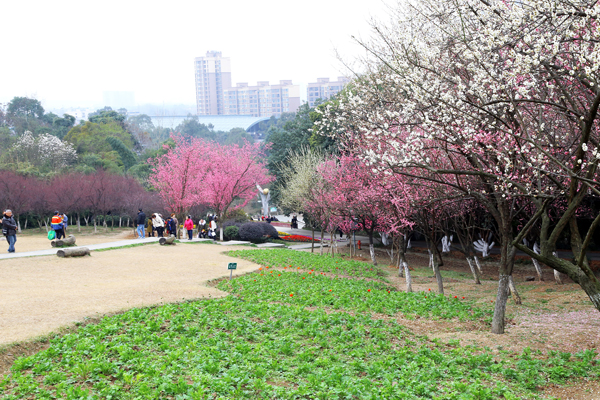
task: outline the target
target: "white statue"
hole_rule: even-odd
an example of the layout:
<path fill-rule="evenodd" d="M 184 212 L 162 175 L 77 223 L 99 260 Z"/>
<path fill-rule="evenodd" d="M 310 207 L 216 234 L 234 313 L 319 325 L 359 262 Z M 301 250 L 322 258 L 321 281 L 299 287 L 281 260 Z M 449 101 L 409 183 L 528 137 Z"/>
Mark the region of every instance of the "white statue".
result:
<path fill-rule="evenodd" d="M 259 184 L 256 184 L 256 186 L 259 191 L 259 195 L 261 196 L 262 212 L 262 216 L 268 217 L 269 215 L 269 204 L 270 196 L 269 189 L 265 188 L 264 190 Z"/>

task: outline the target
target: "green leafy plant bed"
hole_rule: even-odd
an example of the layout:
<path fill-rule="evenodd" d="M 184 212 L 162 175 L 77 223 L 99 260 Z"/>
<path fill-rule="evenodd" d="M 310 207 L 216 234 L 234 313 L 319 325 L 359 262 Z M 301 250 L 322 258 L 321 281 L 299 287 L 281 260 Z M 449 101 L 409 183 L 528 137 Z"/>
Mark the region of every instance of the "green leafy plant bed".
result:
<path fill-rule="evenodd" d="M 340 257 L 322 256 L 318 254 L 297 251 L 286 249 L 271 249 L 267 250 L 238 250 L 229 252 L 230 256 L 243 258 L 264 266 L 268 266 L 297 269 L 297 268 L 310 270 L 312 269 L 318 272 L 327 272 L 357 277 L 378 278 L 382 277 L 382 271 L 365 262 L 345 259 Z"/>
<path fill-rule="evenodd" d="M 99 324 L 86 326 L 74 333 L 51 340 L 49 348 L 35 355 L 17 360 L 10 374 L 0 381 L 1 399 L 141 399 L 150 398 L 173 399 L 297 399 L 304 398 L 337 399 L 366 398 L 399 399 L 435 398 L 442 399 L 535 399 L 537 387 L 552 383 L 560 383 L 577 376 L 598 377 L 597 353 L 589 351 L 578 354 L 552 353 L 547 356 L 527 351 L 515 360 L 501 353 L 495 356 L 483 349 L 464 347 L 415 335 L 394 321 L 372 319 L 366 314 L 353 315 L 343 312 L 326 312 L 322 309 L 306 310 L 303 304 L 275 304 L 264 301 L 250 301 L 231 296 L 223 299 L 199 301 L 153 308 L 133 309 L 123 314 L 103 319 Z"/>
<path fill-rule="evenodd" d="M 461 298 L 450 298 L 430 292 L 407 293 L 398 291 L 384 283 L 371 280 L 330 277 L 316 271 L 310 271 L 302 273 L 274 270 L 265 268 L 256 273 L 243 276 L 231 281 L 222 281 L 217 288 L 241 295 L 243 299 L 251 302 L 264 301 L 287 303 L 307 307 L 322 307 L 367 313 L 372 312 L 393 315 L 401 311 L 406 317 L 417 316 L 431 318 L 457 318 L 461 320 L 479 320 L 491 321 L 491 310 L 484 310 L 476 307 L 468 300 Z"/>
<path fill-rule="evenodd" d="M 417 316 L 430 319 L 490 321 L 492 310 L 475 306 L 469 298 L 447 297 L 429 292 L 411 293 L 398 292 L 380 279 L 371 264 L 298 252 L 277 250 L 242 250 L 229 253 L 264 264 L 259 271 L 219 283 L 217 287 L 232 293 L 229 297 L 130 310 L 122 314 L 104 318 L 99 323 L 82 326 L 74 332 L 52 338 L 47 349 L 31 356 L 16 359 L 9 375 L 0 378 L 0 398 L 4 400 L 29 399 L 435 399 L 537 399 L 540 389 L 551 384 L 563 384 L 578 378 L 599 379 L 600 359 L 595 351 L 588 350 L 576 354 L 557 352 L 544 353 L 526 348 L 521 354 L 463 344 L 455 339 L 447 341 L 416 335 L 389 315 Z"/>

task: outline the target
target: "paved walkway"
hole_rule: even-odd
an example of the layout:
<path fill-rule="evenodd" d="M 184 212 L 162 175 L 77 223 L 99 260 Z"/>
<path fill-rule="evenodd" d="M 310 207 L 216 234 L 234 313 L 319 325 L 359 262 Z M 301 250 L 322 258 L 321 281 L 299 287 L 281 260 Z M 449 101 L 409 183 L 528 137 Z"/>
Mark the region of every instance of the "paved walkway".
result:
<path fill-rule="evenodd" d="M 151 243 L 158 242 L 158 238 L 150 237 L 151 238 L 139 239 L 130 239 L 84 246 L 74 246 L 69 248 L 86 247 L 91 250 L 96 250 L 110 248 L 115 248 L 129 246 L 133 244 Z M 60 248 L 50 248 L 52 249 L 25 252 L 5 253 L 0 254 L 0 259 L 7 259 L 29 257 L 40 256 L 55 255 Z"/>

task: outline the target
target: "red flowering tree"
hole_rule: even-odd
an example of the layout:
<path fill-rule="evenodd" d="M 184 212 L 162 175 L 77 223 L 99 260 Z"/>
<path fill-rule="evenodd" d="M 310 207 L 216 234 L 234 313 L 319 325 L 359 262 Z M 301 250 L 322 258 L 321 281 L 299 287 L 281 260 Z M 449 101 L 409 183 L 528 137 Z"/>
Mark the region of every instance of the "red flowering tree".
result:
<path fill-rule="evenodd" d="M 189 208 L 205 201 L 205 178 L 214 166 L 213 153 L 213 145 L 196 138 L 185 138 L 179 135 L 172 135 L 175 144 L 172 148 L 165 145 L 167 153 L 157 158 L 154 162 L 154 167 L 149 179 L 150 184 L 155 188 L 162 199 L 168 211 L 172 212 L 181 217 L 186 213 Z"/>
<path fill-rule="evenodd" d="M 362 161 L 354 157 L 342 156 L 338 160 L 324 162 L 318 170 L 322 178 L 328 185 L 329 190 L 322 194 L 323 198 L 318 202 L 328 206 L 333 217 L 330 223 L 334 229 L 338 227 L 345 231 L 356 229 L 364 230 L 369 235 L 369 246 L 372 262 L 376 265 L 373 237 L 375 232 L 395 232 L 401 227 L 411 224 L 405 219 L 397 217 L 406 213 L 408 204 L 400 199 L 408 199 L 403 194 L 405 188 L 401 181 L 388 174 L 381 173 L 375 169 L 365 165 Z M 402 212 L 394 213 L 393 208 Z"/>
<path fill-rule="evenodd" d="M 242 208 L 247 204 L 249 200 L 255 197 L 257 193 L 256 185 L 266 185 L 273 180 L 265 166 L 265 155 L 258 143 L 252 144 L 247 143 L 242 146 L 236 144 L 227 146 L 211 143 L 207 156 L 210 163 L 210 169 L 203 178 L 202 187 L 202 202 L 212 208 L 217 216 L 222 217 L 231 209 Z M 220 230 L 220 240 L 223 240 L 223 230 L 221 225 Z"/>

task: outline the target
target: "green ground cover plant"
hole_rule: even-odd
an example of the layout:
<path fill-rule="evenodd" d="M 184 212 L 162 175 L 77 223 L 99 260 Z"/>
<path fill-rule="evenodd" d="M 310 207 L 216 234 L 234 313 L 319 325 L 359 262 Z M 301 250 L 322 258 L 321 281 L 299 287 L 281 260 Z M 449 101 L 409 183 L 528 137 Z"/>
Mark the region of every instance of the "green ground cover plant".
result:
<path fill-rule="evenodd" d="M 392 315 L 401 312 L 408 318 L 417 316 L 435 319 L 443 318 L 447 319 L 456 318 L 462 320 L 483 320 L 489 323 L 493 310 L 478 308 L 471 301 L 460 298 L 448 297 L 431 292 L 416 292 L 412 293 L 400 292 L 385 283 L 373 280 L 340 278 L 333 276 L 327 276 L 316 271 L 290 272 L 265 268 L 256 273 L 243 276 L 231 281 L 223 281 L 218 287 L 225 291 L 242 296 L 243 299 L 251 302 L 262 301 L 287 303 L 307 307 L 322 307 L 367 313 L 371 312 Z"/>
<path fill-rule="evenodd" d="M 382 314 L 418 315 L 423 318 L 488 321 L 492 311 L 476 307 L 469 299 L 450 298 L 431 293 L 403 293 L 391 289 L 386 282 L 372 279 L 370 268 L 357 264 L 344 264 L 337 258 L 324 257 L 314 266 L 300 252 L 296 267 L 280 251 L 264 250 L 231 251 L 248 256 L 275 255 L 283 269 L 274 269 L 275 261 L 253 273 L 219 283 L 218 287 L 233 294 L 227 297 L 130 310 L 122 314 L 104 318 L 99 323 L 82 326 L 74 332 L 52 338 L 48 349 L 16 360 L 10 374 L 0 379 L 0 398 L 8 400 L 23 399 L 367 399 L 537 399 L 540 388 L 552 383 L 563 384 L 580 377 L 596 379 L 600 376 L 600 361 L 596 352 L 589 350 L 574 354 L 561 352 L 544 353 L 526 348 L 521 354 L 461 344 L 458 340 L 445 341 L 415 334 L 392 318 L 382 318 Z M 325 271 L 341 271 L 346 275 L 353 271 L 353 278 L 325 275 Z"/>
<path fill-rule="evenodd" d="M 243 258 L 256 263 L 266 266 L 296 268 L 312 270 L 356 277 L 378 278 L 382 278 L 384 275 L 381 270 L 366 262 L 345 259 L 339 256 L 333 257 L 328 256 L 324 257 L 318 254 L 291 250 L 287 249 L 262 249 L 260 250 L 242 250 L 230 252 L 231 256 Z"/>

